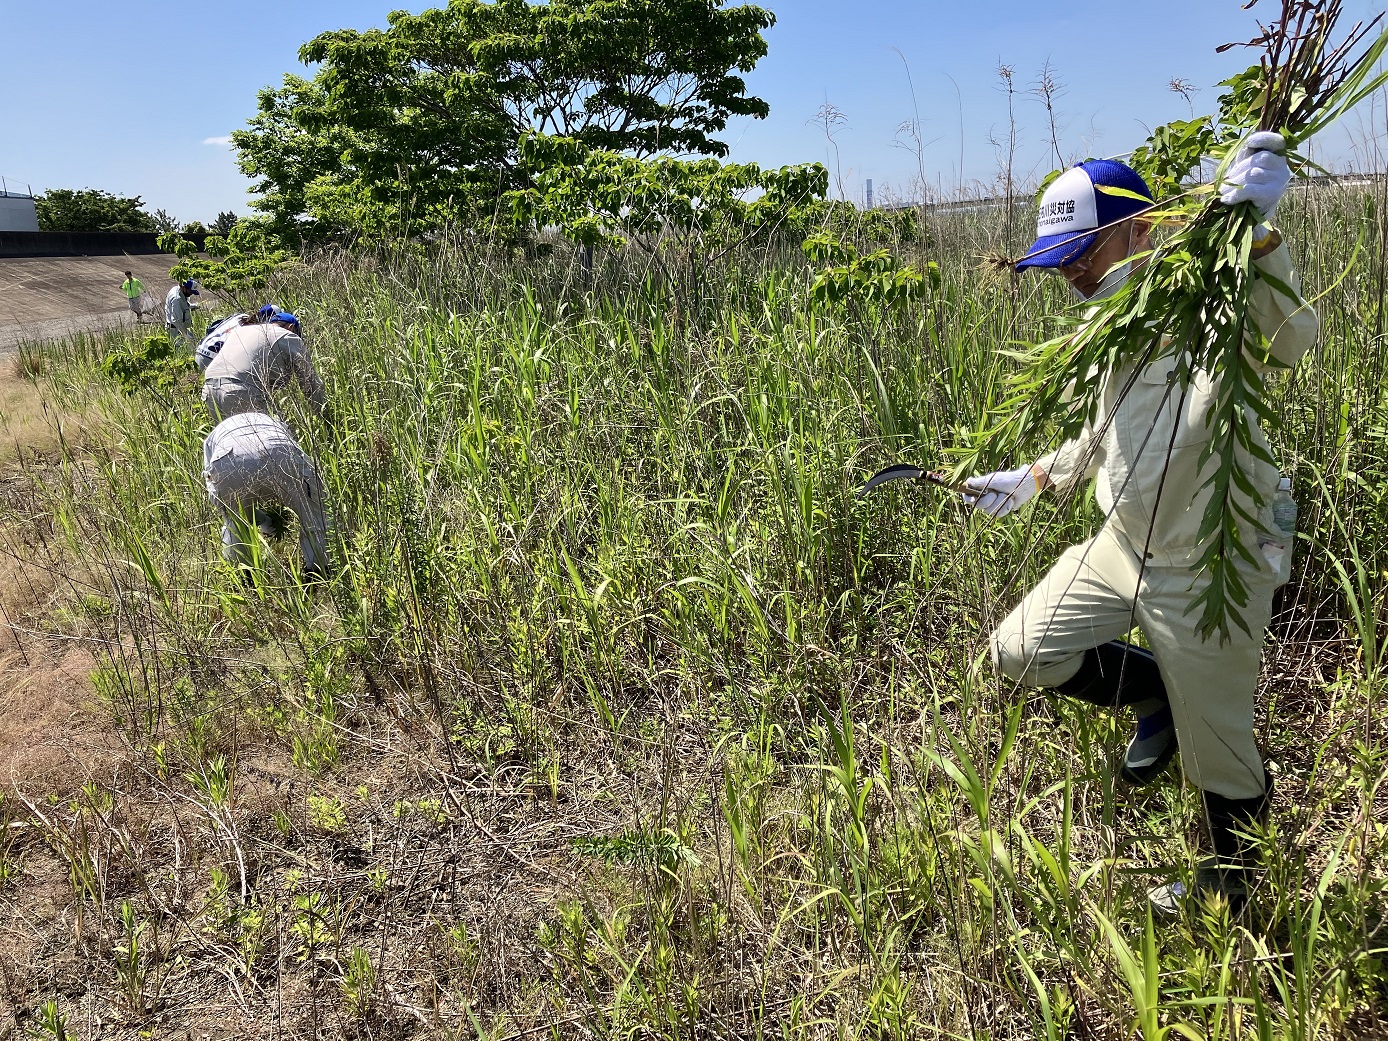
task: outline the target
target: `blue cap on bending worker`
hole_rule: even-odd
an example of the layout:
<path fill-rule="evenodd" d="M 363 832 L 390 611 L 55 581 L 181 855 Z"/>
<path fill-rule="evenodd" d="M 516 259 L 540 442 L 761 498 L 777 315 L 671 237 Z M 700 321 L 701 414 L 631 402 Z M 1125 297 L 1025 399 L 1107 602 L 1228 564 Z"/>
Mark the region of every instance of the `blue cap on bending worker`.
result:
<path fill-rule="evenodd" d="M 188 279 L 181 283 L 180 287 L 185 295 L 191 296 L 201 294 L 197 287 L 197 283 L 192 279 Z"/>
<path fill-rule="evenodd" d="M 271 317 L 268 321 L 286 326 L 297 335 L 302 335 L 302 331 L 300 323 L 296 316 L 291 313 L 283 312 L 278 312 Z"/>
<path fill-rule="evenodd" d="M 1099 230 L 1144 212 L 1154 205 L 1152 194 L 1142 177 L 1125 164 L 1114 160 L 1098 159 L 1079 164 L 1059 176 L 1042 194 L 1037 221 L 1037 240 L 1015 267 L 1018 271 L 1030 268 L 1060 268 L 1074 261 L 1093 245 Z"/>

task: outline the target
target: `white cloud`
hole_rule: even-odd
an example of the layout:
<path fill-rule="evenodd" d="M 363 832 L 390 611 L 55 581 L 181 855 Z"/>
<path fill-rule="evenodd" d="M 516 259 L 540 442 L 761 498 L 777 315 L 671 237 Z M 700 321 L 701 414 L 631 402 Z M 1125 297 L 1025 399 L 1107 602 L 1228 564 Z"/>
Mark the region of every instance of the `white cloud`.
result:
<path fill-rule="evenodd" d="M 208 145 L 225 146 L 231 144 L 231 138 L 229 134 L 224 136 L 216 136 L 205 138 L 203 144 Z"/>

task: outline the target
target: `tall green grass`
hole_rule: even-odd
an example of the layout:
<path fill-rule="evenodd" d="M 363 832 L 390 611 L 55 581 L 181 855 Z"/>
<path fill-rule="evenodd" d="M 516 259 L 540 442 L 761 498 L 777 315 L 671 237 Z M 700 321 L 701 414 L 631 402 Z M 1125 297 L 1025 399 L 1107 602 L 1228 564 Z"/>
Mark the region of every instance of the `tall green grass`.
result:
<path fill-rule="evenodd" d="M 731 256 L 675 290 L 630 256 L 607 257 L 588 278 L 564 248 L 526 256 L 467 242 L 368 257 L 332 253 L 286 275 L 272 292 L 302 317 L 333 406 L 325 423 L 287 398 L 289 418 L 324 474 L 339 573 L 328 587 L 300 587 L 281 551 L 266 550 L 265 580 L 249 590 L 216 559 L 216 520 L 201 486 L 199 444 L 209 427 L 191 384 L 171 398 L 121 392 L 95 375 L 112 338 L 55 346 L 46 386 L 57 402 L 104 418 L 103 434 L 26 475 L 48 515 L 37 551 L 65 583 L 67 607 L 28 606 L 33 626 L 98 648 L 97 694 L 126 745 L 116 784 L 48 808 L 26 791 L 51 858 L 71 865 L 70 904 L 109 942 L 93 949 L 90 994 L 111 986 L 130 1021 L 204 972 L 212 1006 L 263 1016 L 279 986 L 307 994 L 295 1029 L 354 1035 L 388 1029 L 471 1037 L 1072 1037 L 1311 1038 L 1382 1030 L 1388 1011 L 1383 854 L 1385 847 L 1382 579 L 1387 567 L 1383 197 L 1379 189 L 1325 189 L 1290 201 L 1283 221 L 1326 326 L 1317 354 L 1271 389 L 1285 422 L 1278 449 L 1297 483 L 1305 533 L 1267 650 L 1260 736 L 1279 773 L 1267 876 L 1251 913 L 1235 919 L 1217 905 L 1176 926 L 1149 923 L 1142 893 L 1190 857 L 1197 795 L 1174 784 L 1138 794 L 1113 785 L 1125 723 L 998 682 L 981 639 L 1057 553 L 1099 522 L 1090 503 L 1042 504 L 1013 522 L 991 525 L 936 490 L 899 487 L 859 501 L 857 481 L 891 460 L 937 463 L 990 402 L 1009 364 L 998 349 L 1044 335 L 1065 302 L 1054 285 L 985 278 L 978 258 L 997 247 L 998 213 L 936 214 L 900 255 L 941 268 L 925 302 L 905 313 L 827 310 L 813 302 L 804 258 L 777 244 Z M 170 849 L 113 839 L 149 825 L 159 800 L 196 807 Z M 999 461 L 1024 462 L 1046 446 L 998 446 Z M 15 514 L 0 515 L 8 546 L 21 551 Z"/>

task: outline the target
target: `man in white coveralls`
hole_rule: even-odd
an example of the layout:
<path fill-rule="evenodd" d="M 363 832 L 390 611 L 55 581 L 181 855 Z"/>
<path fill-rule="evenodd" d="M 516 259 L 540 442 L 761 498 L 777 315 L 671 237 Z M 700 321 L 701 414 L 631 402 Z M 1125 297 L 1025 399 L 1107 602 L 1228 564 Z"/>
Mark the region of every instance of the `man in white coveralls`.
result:
<path fill-rule="evenodd" d="M 203 475 L 209 497 L 222 516 L 222 555 L 230 564 L 253 567 L 256 531 L 270 539 L 278 535 L 281 527 L 274 508 L 288 509 L 297 517 L 300 531 L 300 547 L 305 573 L 320 577 L 327 574 L 325 514 L 321 481 L 314 465 L 282 421 L 260 413 L 240 413 L 219 423 L 205 440 L 203 451 Z"/>
<path fill-rule="evenodd" d="M 1202 639 L 1196 629 L 1199 612 L 1188 610 L 1209 581 L 1191 570 L 1198 557 L 1197 533 L 1212 490 L 1204 484 L 1218 460 L 1200 461 L 1211 434 L 1204 421 L 1215 392 L 1208 373 L 1196 372 L 1186 389 L 1175 380 L 1175 364 L 1170 357 L 1149 366 L 1108 373 L 1096 419 L 1077 439 L 1024 467 L 967 479 L 966 500 L 994 519 L 1015 511 L 1044 488 L 1066 495 L 1092 477 L 1105 521 L 1094 539 L 1067 550 L 990 637 L 992 654 L 1002 676 L 1102 706 L 1133 708 L 1137 724 L 1119 770 L 1131 785 L 1154 782 L 1179 748 L 1184 773 L 1201 791 L 1214 858 L 1200 861 L 1193 879 L 1162 886 L 1148 894 L 1156 911 L 1177 914 L 1191 896 L 1219 891 L 1237 908 L 1245 901 L 1255 858 L 1249 829 L 1266 818 L 1271 790 L 1253 728 L 1262 634 L 1270 620 L 1277 570 L 1259 555 L 1259 565 L 1238 561 L 1251 598 L 1243 614 L 1253 636 L 1232 625 L 1228 641 Z M 1106 185 L 1152 200 L 1142 177 L 1119 161 L 1090 160 L 1063 173 L 1042 195 L 1036 243 L 1017 267 L 1058 270 L 1078 297 L 1095 302 L 1117 291 L 1150 249 L 1150 226 L 1141 216 L 1152 204 L 1099 190 Z M 1291 177 L 1279 134 L 1253 134 L 1219 187 L 1223 204 L 1250 201 L 1264 216 L 1253 250 L 1255 272 L 1249 309 L 1277 361 L 1291 367 L 1315 343 L 1318 319 L 1303 299 L 1288 250 L 1268 222 Z M 1279 483 L 1275 466 L 1249 458 L 1243 472 L 1268 504 Z M 1152 651 L 1121 641 L 1136 622 Z M 1274 281 L 1292 289 L 1295 299 L 1273 289 Z M 1267 534 L 1254 530 L 1247 544 L 1258 545 Z M 1267 441 L 1251 417 L 1263 449 Z"/>
<path fill-rule="evenodd" d="M 313 410 L 321 416 L 325 405 L 324 386 L 313 367 L 302 339 L 299 322 L 293 314 L 280 312 L 267 316 L 259 314 L 248 323 L 226 328 L 221 345 L 206 368 L 202 398 L 214 422 L 242 412 L 274 413 L 273 394 L 283 388 L 291 379 L 296 380 Z"/>

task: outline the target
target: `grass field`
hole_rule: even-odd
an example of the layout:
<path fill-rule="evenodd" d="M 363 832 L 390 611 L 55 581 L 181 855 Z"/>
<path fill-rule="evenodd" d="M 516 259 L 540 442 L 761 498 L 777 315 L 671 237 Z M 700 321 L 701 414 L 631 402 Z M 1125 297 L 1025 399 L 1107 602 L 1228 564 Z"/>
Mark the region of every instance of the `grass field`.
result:
<path fill-rule="evenodd" d="M 117 337 L 28 347 L 21 356 L 50 422 L 19 426 L 42 450 L 6 452 L 0 498 L 7 743 L 0 853 L 0 997 L 16 1029 L 45 1037 L 222 1037 L 1309 1038 L 1387 1036 L 1388 664 L 1388 399 L 1385 395 L 1385 195 L 1382 186 L 1301 194 L 1280 215 L 1325 328 L 1315 355 L 1270 388 L 1284 422 L 1274 442 L 1300 499 L 1304 537 L 1266 647 L 1258 732 L 1278 778 L 1265 884 L 1243 916 L 1216 905 L 1180 924 L 1149 923 L 1143 893 L 1193 856 L 1199 794 L 1177 781 L 1137 793 L 1114 782 L 1129 723 L 998 681 L 982 639 L 1056 554 L 1100 522 L 1089 497 L 990 524 L 938 491 L 901 487 L 858 501 L 854 484 L 889 461 L 943 462 L 997 392 L 1010 364 L 997 349 L 1048 334 L 1069 304 L 1054 285 L 984 277 L 979 256 L 1002 247 L 998 212 L 929 217 L 901 256 L 940 265 L 925 302 L 900 313 L 814 304 L 804 257 L 767 246 L 707 267 L 688 255 L 678 287 L 655 278 L 635 256 L 599 261 L 591 286 L 567 249 L 529 258 L 464 242 L 382 256 L 327 255 L 285 274 L 271 293 L 301 315 L 332 405 L 326 422 L 285 400 L 329 490 L 338 577 L 306 589 L 268 548 L 265 582 L 249 590 L 220 561 L 199 465 L 207 423 L 192 379 L 129 394 L 100 375 Z M 1024 463 L 1047 444 L 998 447 L 999 462 Z"/>

